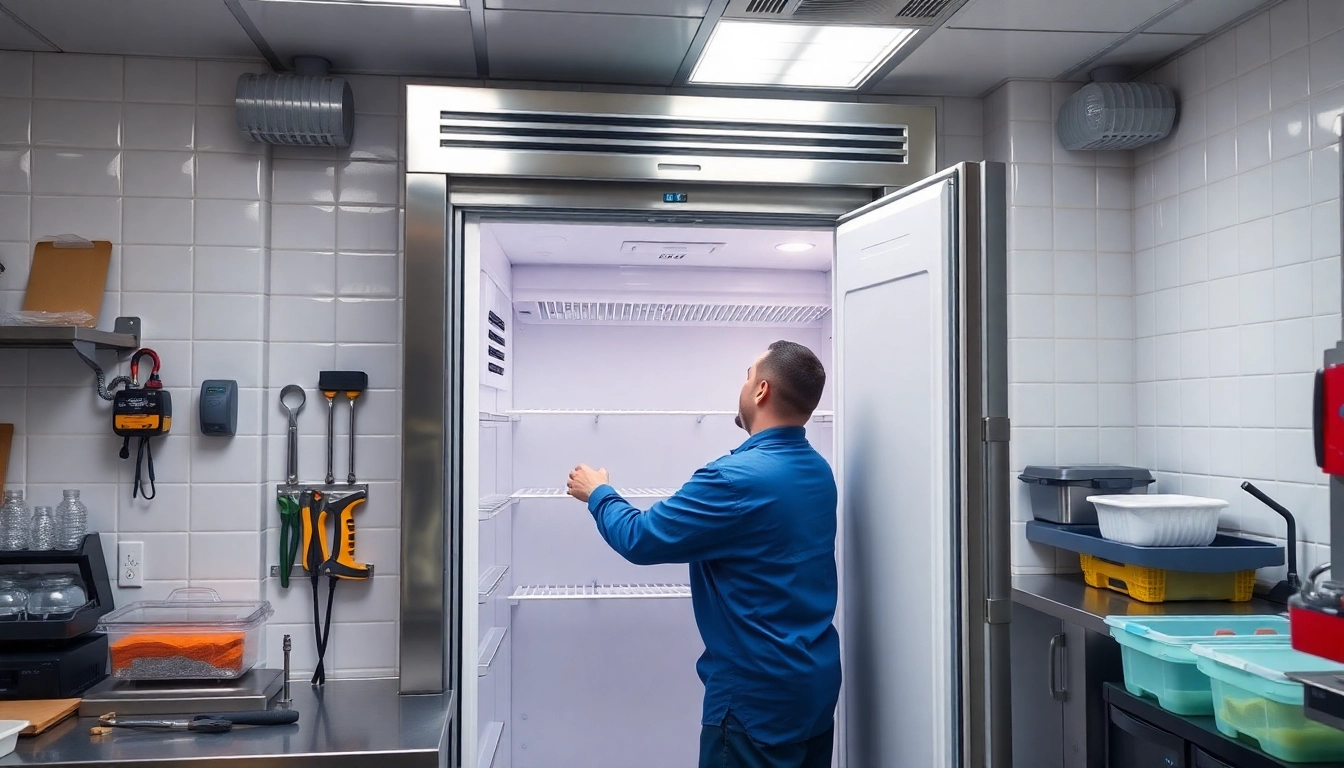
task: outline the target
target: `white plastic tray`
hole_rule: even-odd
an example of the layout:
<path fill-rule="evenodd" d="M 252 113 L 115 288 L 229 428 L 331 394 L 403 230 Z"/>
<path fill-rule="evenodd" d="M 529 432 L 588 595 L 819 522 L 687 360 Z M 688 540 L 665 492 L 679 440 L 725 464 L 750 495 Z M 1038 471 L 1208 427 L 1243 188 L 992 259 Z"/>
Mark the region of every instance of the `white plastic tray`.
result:
<path fill-rule="evenodd" d="M 13 752 L 16 747 L 20 732 L 29 725 L 29 721 L 19 720 L 0 720 L 0 758 Z"/>
<path fill-rule="evenodd" d="M 1100 532 L 1105 539 L 1138 546 L 1204 546 L 1212 543 L 1217 534 L 1218 520 L 1221 510 L 1229 505 L 1223 500 L 1173 494 L 1149 494 L 1145 495 L 1100 495 L 1087 497 L 1097 509 Z"/>

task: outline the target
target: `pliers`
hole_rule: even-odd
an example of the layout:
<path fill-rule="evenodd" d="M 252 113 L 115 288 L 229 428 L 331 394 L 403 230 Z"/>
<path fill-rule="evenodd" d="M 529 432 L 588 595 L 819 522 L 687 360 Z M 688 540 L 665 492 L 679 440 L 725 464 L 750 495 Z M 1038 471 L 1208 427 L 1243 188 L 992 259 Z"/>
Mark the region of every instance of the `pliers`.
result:
<path fill-rule="evenodd" d="M 291 496 L 279 496 L 278 502 L 281 519 L 279 572 L 281 587 L 288 588 L 293 565 L 298 552 L 301 540 L 301 528 L 300 509 L 310 503 L 312 499 L 297 500 Z M 305 491 L 303 495 L 307 498 L 311 496 L 312 491 Z"/>

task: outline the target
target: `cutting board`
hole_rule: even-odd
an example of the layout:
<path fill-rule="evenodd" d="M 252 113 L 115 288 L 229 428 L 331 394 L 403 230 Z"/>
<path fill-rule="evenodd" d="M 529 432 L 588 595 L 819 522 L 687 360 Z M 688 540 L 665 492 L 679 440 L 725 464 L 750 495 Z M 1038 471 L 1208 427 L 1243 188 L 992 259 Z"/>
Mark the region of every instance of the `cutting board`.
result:
<path fill-rule="evenodd" d="M 13 424 L 0 423 L 0 493 L 3 493 L 10 455 L 14 428 Z"/>
<path fill-rule="evenodd" d="M 30 725 L 22 731 L 20 735 L 33 735 L 40 734 L 76 712 L 80 703 L 80 699 L 55 699 L 51 700 L 0 701 L 0 719 L 19 720 L 29 721 Z"/>
<path fill-rule="evenodd" d="M 36 245 L 30 269 L 23 306 L 24 311 L 66 312 L 82 310 L 92 317 L 88 324 L 91 328 L 96 322 L 100 312 L 110 263 L 112 246 L 109 241 L 93 241 L 88 248 L 59 247 L 53 242 L 40 242 Z"/>

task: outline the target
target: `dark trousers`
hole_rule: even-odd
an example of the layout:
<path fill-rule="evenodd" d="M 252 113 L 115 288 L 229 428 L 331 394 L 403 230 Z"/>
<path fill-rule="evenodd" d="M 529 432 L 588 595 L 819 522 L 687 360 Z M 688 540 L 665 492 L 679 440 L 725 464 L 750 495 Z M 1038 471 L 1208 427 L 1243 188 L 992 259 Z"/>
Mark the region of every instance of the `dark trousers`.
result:
<path fill-rule="evenodd" d="M 718 726 L 703 725 L 701 734 L 699 768 L 830 768 L 831 764 L 834 728 L 803 742 L 772 746 L 760 744 L 751 739 L 739 721 L 729 714 L 723 724 Z"/>

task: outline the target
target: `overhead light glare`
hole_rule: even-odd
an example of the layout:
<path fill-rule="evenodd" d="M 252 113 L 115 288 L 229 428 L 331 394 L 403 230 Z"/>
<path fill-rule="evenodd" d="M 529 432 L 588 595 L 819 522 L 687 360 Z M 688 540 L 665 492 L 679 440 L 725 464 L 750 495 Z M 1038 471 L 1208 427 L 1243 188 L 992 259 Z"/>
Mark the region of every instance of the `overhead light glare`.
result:
<path fill-rule="evenodd" d="M 806 242 L 787 242 L 776 245 L 776 249 L 783 252 L 790 253 L 794 253 L 805 252 L 811 250 L 816 246 L 812 243 Z"/>
<path fill-rule="evenodd" d="M 721 20 L 716 26 L 690 77 L 690 83 L 702 84 L 770 86 L 805 88 L 856 89 L 917 32 L 914 28 L 843 25 L 814 25 L 772 22 Z"/>
<path fill-rule="evenodd" d="M 375 5 L 406 6 L 451 7 L 462 7 L 462 0 L 263 0 L 267 2 L 298 2 L 333 5 L 356 5 L 360 4 Z"/>

